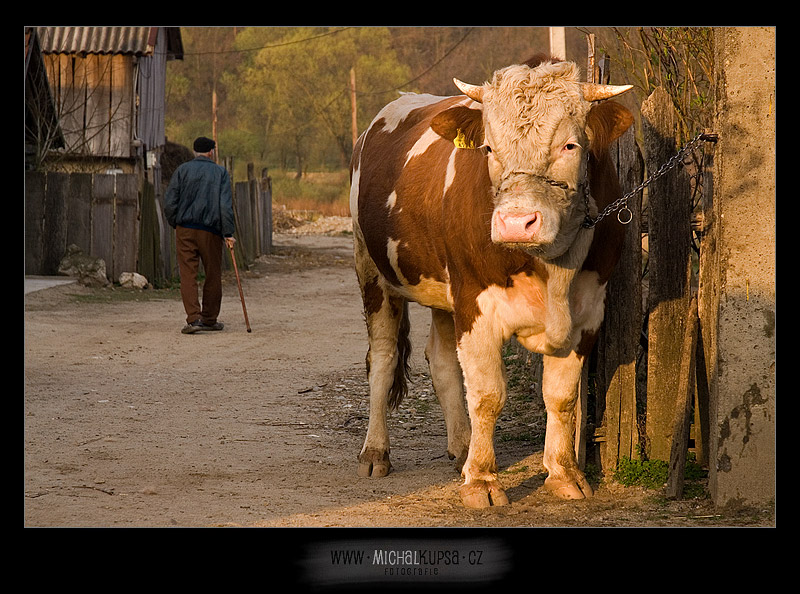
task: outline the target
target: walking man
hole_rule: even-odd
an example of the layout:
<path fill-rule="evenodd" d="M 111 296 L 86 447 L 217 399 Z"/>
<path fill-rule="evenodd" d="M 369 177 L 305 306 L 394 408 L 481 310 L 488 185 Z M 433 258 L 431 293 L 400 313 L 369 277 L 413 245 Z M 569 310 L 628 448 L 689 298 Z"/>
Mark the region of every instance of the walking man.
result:
<path fill-rule="evenodd" d="M 217 320 L 220 311 L 222 296 L 222 255 L 224 242 L 230 249 L 236 241 L 233 236 L 235 229 L 230 177 L 226 169 L 214 162 L 215 141 L 200 136 L 194 143 L 195 159 L 180 165 L 173 174 L 166 193 L 164 210 L 167 221 L 176 231 L 176 247 L 180 276 L 180 289 L 186 315 L 186 324 L 180 332 L 191 335 L 196 332 L 222 330 L 224 325 Z M 202 306 L 198 294 L 197 273 L 201 262 L 205 273 L 202 295 Z"/>

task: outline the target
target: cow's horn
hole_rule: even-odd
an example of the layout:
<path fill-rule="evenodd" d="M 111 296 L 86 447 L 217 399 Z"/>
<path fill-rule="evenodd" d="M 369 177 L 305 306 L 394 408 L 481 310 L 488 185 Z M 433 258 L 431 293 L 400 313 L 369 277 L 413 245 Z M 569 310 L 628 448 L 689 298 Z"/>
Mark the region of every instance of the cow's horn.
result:
<path fill-rule="evenodd" d="M 607 85 L 591 83 L 581 83 L 583 93 L 585 101 L 596 101 L 610 98 L 621 94 L 633 88 L 633 85 Z"/>
<path fill-rule="evenodd" d="M 466 95 L 475 101 L 481 103 L 483 98 L 483 92 L 484 90 L 482 86 L 473 85 L 465 83 L 455 78 L 453 80 L 456 86 Z"/>

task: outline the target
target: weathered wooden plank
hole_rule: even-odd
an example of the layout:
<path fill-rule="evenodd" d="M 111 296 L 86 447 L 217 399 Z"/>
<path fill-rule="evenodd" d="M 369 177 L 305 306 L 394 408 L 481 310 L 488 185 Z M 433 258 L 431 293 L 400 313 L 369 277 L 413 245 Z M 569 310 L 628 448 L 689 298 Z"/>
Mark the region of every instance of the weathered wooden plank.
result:
<path fill-rule="evenodd" d="M 66 204 L 67 219 L 66 240 L 67 245 L 74 244 L 88 254 L 91 246 L 92 190 L 92 175 L 87 173 L 71 173 L 68 190 L 64 197 Z"/>
<path fill-rule="evenodd" d="M 256 179 L 249 179 L 248 184 L 249 189 L 248 193 L 250 201 L 251 220 L 249 224 L 251 228 L 251 239 L 250 252 L 254 260 L 261 252 L 260 248 L 261 244 L 261 214 L 258 183 Z"/>
<path fill-rule="evenodd" d="M 152 283 L 159 283 L 164 277 L 164 271 L 161 265 L 160 234 L 155 189 L 152 183 L 145 182 L 141 191 L 139 209 L 140 213 L 137 272 L 143 275 Z"/>
<path fill-rule="evenodd" d="M 26 171 L 25 176 L 25 274 L 31 274 L 36 275 L 41 274 L 43 258 L 44 199 L 46 180 L 46 175 L 40 172 Z"/>
<path fill-rule="evenodd" d="M 111 55 L 109 111 L 108 123 L 109 141 L 108 153 L 112 156 L 130 157 L 132 152 L 131 139 L 133 135 L 134 107 L 132 98 L 134 97 L 133 84 L 133 68 L 131 64 L 133 56 L 122 54 Z"/>
<path fill-rule="evenodd" d="M 115 179 L 115 200 L 113 270 L 112 280 L 118 280 L 119 275 L 123 272 L 136 272 L 137 264 L 139 229 L 139 204 L 138 177 L 134 174 L 116 174 Z"/>
<path fill-rule="evenodd" d="M 76 86 L 85 93 L 84 106 L 84 135 L 91 154 L 98 155 L 126 157 L 130 156 L 131 149 L 130 144 L 132 120 L 132 73 L 127 63 L 132 57 L 118 54 L 91 54 L 82 59 L 84 70 L 84 78 L 75 80 Z"/>
<path fill-rule="evenodd" d="M 246 268 L 248 261 L 246 251 L 246 239 L 247 232 L 243 227 L 240 214 L 241 210 L 239 206 L 240 195 L 239 184 L 234 182 L 233 187 L 233 195 L 232 199 L 235 224 L 235 233 L 236 241 L 234 249 L 237 265 L 241 268 Z M 232 264 L 227 256 L 226 261 L 228 268 L 232 269 Z"/>
<path fill-rule="evenodd" d="M 632 214 L 631 222 L 626 227 L 621 257 L 607 287 L 605 323 L 601 337 L 601 355 L 598 362 L 598 392 L 603 394 L 602 403 L 604 410 L 605 440 L 601 460 L 604 470 L 614 470 L 621 457 L 635 458 L 638 441 L 636 402 L 636 359 L 642 321 L 641 312 L 641 195 L 636 195 L 629 200 L 628 207 Z M 621 191 L 625 194 L 638 186 L 642 178 L 642 165 L 634 130 L 630 129 L 618 142 L 618 166 Z"/>
<path fill-rule="evenodd" d="M 675 397 L 676 398 L 672 440 L 666 494 L 667 498 L 680 498 L 683 492 L 684 480 L 684 474 L 693 406 L 695 387 L 695 355 L 697 347 L 697 332 L 698 328 L 697 305 L 697 300 L 695 296 L 691 301 L 687 315 L 687 325 L 684 338 L 682 342 L 682 356 Z"/>
<path fill-rule="evenodd" d="M 575 436 L 574 443 L 576 459 L 578 466 L 581 470 L 585 469 L 588 439 L 587 432 L 588 401 L 589 395 L 588 387 L 589 375 L 588 363 L 584 361 L 578 386 L 578 396 L 575 408 Z"/>
<path fill-rule="evenodd" d="M 271 179 L 269 178 L 265 169 L 263 173 L 260 185 L 260 196 L 262 203 L 262 243 L 261 254 L 270 254 L 272 247 L 272 235 L 273 231 L 272 218 L 272 196 Z"/>
<path fill-rule="evenodd" d="M 53 95 L 58 103 L 59 123 L 65 137 L 66 146 L 69 151 L 82 150 L 84 141 L 84 106 L 85 71 L 84 60 L 65 54 L 46 54 L 44 58 L 48 72 L 48 79 L 53 89 Z"/>
<path fill-rule="evenodd" d="M 66 173 L 48 173 L 46 183 L 44 205 L 43 246 L 42 274 L 49 275 L 57 274 L 59 265 L 66 251 L 66 225 L 67 215 L 64 197 L 68 187 L 70 175 Z"/>
<path fill-rule="evenodd" d="M 680 371 L 681 353 L 690 293 L 690 205 L 688 176 L 682 167 L 677 167 L 648 186 L 649 230 L 648 292 L 649 334 L 646 428 L 649 458 L 668 461 L 670 456 L 675 405 L 674 398 L 674 382 Z M 677 153 L 676 132 L 676 118 L 669 96 L 659 87 L 642 105 L 642 116 L 645 160 L 648 172 L 654 172 Z"/>
<path fill-rule="evenodd" d="M 251 247 L 251 222 L 252 218 L 251 213 L 251 204 L 249 194 L 249 182 L 235 182 L 234 203 L 234 211 L 236 222 L 236 226 L 238 237 L 237 245 L 242 255 L 242 259 L 237 259 L 237 263 L 241 266 L 245 266 L 252 262 L 253 255 Z"/>
<path fill-rule="evenodd" d="M 85 93 L 84 112 L 83 118 L 85 123 L 83 132 L 87 151 L 93 155 L 109 155 L 109 102 L 110 86 L 109 73 L 111 65 L 110 55 L 89 54 L 77 62 L 82 62 L 84 78 L 80 80 L 76 79 L 76 87 Z M 83 84 L 85 88 L 78 87 L 79 82 Z M 110 261 L 106 261 L 107 266 L 111 265 Z"/>
<path fill-rule="evenodd" d="M 113 278 L 113 243 L 114 221 L 114 175 L 94 175 L 93 180 L 93 187 L 92 206 L 93 210 L 92 221 L 92 242 L 90 256 L 103 259 L 106 265 L 106 269 L 109 279 Z"/>
<path fill-rule="evenodd" d="M 716 223 L 713 200 L 714 192 L 714 160 L 717 144 L 707 143 L 704 147 L 704 168 L 702 180 L 702 225 L 699 231 L 700 243 L 698 285 L 698 316 L 700 320 L 698 331 L 697 362 L 697 390 L 694 427 L 695 433 L 695 450 L 698 464 L 708 465 L 710 448 L 710 408 L 712 385 L 715 380 L 716 367 L 706 362 L 716 360 L 716 327 L 719 295 L 717 289 L 718 269 L 715 265 L 718 227 Z"/>

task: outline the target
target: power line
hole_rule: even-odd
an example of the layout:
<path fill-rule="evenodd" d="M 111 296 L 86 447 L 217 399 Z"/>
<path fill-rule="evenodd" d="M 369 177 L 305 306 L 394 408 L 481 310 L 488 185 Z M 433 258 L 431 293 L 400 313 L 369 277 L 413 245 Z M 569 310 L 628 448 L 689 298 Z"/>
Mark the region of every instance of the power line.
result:
<path fill-rule="evenodd" d="M 379 95 L 398 91 L 422 78 L 445 60 L 458 48 L 476 28 L 471 26 L 464 35 L 437 60 L 418 75 L 392 88 L 379 91 L 356 91 L 357 95 L 365 96 L 370 95 Z M 345 27 L 333 31 L 329 31 L 312 37 L 253 48 L 238 50 L 225 50 L 225 51 L 185 53 L 185 55 L 202 55 L 232 53 L 241 53 L 251 51 L 258 51 L 262 49 L 269 49 L 287 46 L 314 40 L 336 34 L 354 27 Z M 311 121 L 319 117 L 321 112 L 325 111 L 335 102 L 350 91 L 349 87 L 346 87 L 336 93 L 321 107 L 316 109 L 314 114 L 305 122 L 292 129 L 294 131 L 310 126 Z"/>
<path fill-rule="evenodd" d="M 432 70 L 442 62 L 458 47 L 463 43 L 470 34 L 474 31 L 475 27 L 472 27 L 463 35 L 461 39 L 445 52 L 442 57 L 418 75 L 415 77 L 393 88 L 381 91 L 365 91 L 363 92 L 357 91 L 357 95 L 376 95 L 399 91 L 401 89 L 420 79 Z"/>
<path fill-rule="evenodd" d="M 226 50 L 202 52 L 185 52 L 184 56 L 197 56 L 218 54 L 242 53 L 278 48 L 312 41 L 339 33 L 355 27 L 345 27 L 302 39 L 272 44 L 251 48 Z M 397 91 L 417 81 L 433 70 L 464 42 L 469 35 L 474 31 L 475 27 L 470 27 L 466 33 L 437 60 L 426 69 L 412 79 L 406 81 L 401 84 L 391 88 L 379 91 L 357 91 L 357 95 L 379 95 Z"/>
<path fill-rule="evenodd" d="M 356 91 L 356 94 L 361 96 L 372 95 L 379 95 L 398 91 L 423 77 L 451 55 L 453 51 L 464 42 L 469 35 L 474 31 L 475 27 L 472 27 L 451 47 L 435 62 L 417 76 L 393 88 L 380 91 Z M 324 106 L 318 109 L 318 113 L 313 116 L 315 118 L 319 116 L 319 112 L 325 111 L 337 100 L 344 95 L 350 92 L 350 88 L 346 87 L 335 94 Z M 309 124 L 310 120 L 297 128 L 298 129 Z"/>
<path fill-rule="evenodd" d="M 352 27 L 345 27 L 336 30 L 330 31 L 313 36 L 307 38 L 267 45 L 251 48 L 225 50 L 202 52 L 184 52 L 184 56 L 196 56 L 216 54 L 243 53 L 257 51 L 264 49 L 271 49 L 288 46 L 315 40 L 339 33 L 354 28 Z"/>

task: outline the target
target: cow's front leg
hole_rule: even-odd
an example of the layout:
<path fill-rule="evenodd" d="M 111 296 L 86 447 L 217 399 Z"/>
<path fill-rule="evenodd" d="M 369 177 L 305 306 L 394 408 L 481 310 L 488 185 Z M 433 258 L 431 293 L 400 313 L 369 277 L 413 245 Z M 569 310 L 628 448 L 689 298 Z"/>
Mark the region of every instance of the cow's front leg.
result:
<path fill-rule="evenodd" d="M 574 434 L 575 430 L 574 413 L 583 362 L 583 358 L 572 351 L 563 356 L 546 355 L 543 359 L 543 396 L 547 414 L 546 432 L 543 463 L 549 474 L 544 487 L 557 496 L 564 499 L 580 499 L 593 496 L 593 492 L 582 471 L 578 468 L 574 445 Z"/>
<path fill-rule="evenodd" d="M 468 452 L 470 436 L 470 427 L 464 403 L 463 377 L 457 354 L 453 317 L 451 313 L 441 310 L 431 309 L 432 319 L 430 336 L 425 352 L 428 361 L 435 392 L 443 410 L 448 436 L 448 453 L 451 459 L 455 459 L 456 469 L 461 472 Z"/>
<path fill-rule="evenodd" d="M 471 436 L 467 458 L 462 470 L 464 481 L 460 493 L 463 505 L 470 508 L 483 508 L 508 504 L 508 500 L 498 480 L 494 444 L 494 431 L 497 419 L 506 400 L 505 370 L 501 355 L 503 338 L 496 332 L 487 318 L 479 318 L 469 333 L 463 334 L 458 342 L 458 356 L 463 370 L 467 404 L 471 426 Z"/>

